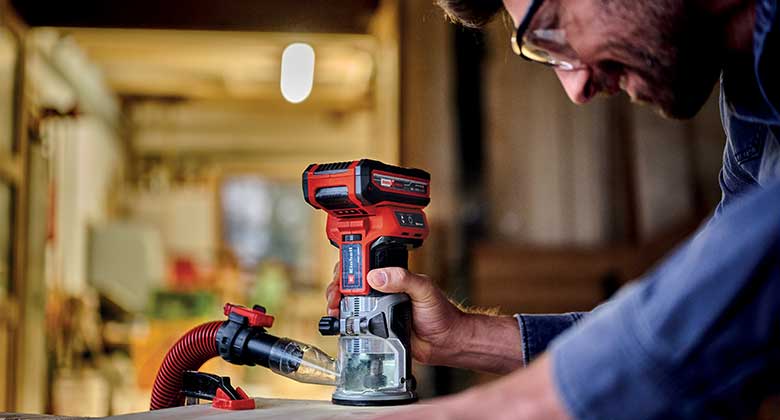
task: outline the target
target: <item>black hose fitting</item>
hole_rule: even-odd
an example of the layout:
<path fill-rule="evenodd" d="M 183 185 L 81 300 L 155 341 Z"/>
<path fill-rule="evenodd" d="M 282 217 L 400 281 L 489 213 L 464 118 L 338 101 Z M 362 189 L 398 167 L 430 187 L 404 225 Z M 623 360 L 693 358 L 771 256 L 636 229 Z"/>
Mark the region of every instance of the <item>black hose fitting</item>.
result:
<path fill-rule="evenodd" d="M 216 336 L 217 348 L 220 356 L 225 360 L 233 364 L 252 366 L 259 365 L 268 368 L 271 349 L 281 339 L 268 333 L 264 328 L 250 326 L 248 318 L 237 313 L 229 313 L 228 318 L 219 329 Z"/>

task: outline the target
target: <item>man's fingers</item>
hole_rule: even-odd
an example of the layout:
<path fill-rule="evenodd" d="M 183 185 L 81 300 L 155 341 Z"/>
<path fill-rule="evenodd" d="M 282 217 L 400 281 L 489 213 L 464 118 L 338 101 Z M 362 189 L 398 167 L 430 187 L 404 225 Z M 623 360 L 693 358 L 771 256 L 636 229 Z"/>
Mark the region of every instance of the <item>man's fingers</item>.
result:
<path fill-rule="evenodd" d="M 339 307 L 341 295 L 339 289 L 339 283 L 335 280 L 328 285 L 326 290 L 327 308 L 327 312 L 329 316 L 339 316 Z"/>
<path fill-rule="evenodd" d="M 329 285 L 326 291 L 326 298 L 328 303 L 328 307 L 337 307 L 340 297 L 340 293 L 338 289 L 338 284 L 334 282 Z"/>
<path fill-rule="evenodd" d="M 328 296 L 327 312 L 329 316 L 338 316 L 339 314 L 340 298 L 341 296 L 337 289 L 336 292 Z"/>
<path fill-rule="evenodd" d="M 426 276 L 411 273 L 403 268 L 394 267 L 371 270 L 367 276 L 370 286 L 377 290 L 388 293 L 399 293 L 403 292 L 408 294 L 413 301 L 424 301 L 431 298 L 434 287 L 430 279 Z"/>

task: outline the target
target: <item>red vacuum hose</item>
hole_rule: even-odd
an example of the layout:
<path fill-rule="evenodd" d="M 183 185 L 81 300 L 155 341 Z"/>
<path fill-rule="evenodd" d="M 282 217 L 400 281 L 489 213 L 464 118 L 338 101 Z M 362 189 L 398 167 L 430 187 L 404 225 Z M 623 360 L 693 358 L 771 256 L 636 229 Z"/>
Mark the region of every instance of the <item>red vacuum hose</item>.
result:
<path fill-rule="evenodd" d="M 192 329 L 182 336 L 168 352 L 165 357 L 156 377 L 153 387 L 150 408 L 154 410 L 182 406 L 184 398 L 181 393 L 183 376 L 183 372 L 187 370 L 197 370 L 207 361 L 219 355 L 216 342 L 216 335 L 224 321 L 215 321 L 200 325 Z"/>

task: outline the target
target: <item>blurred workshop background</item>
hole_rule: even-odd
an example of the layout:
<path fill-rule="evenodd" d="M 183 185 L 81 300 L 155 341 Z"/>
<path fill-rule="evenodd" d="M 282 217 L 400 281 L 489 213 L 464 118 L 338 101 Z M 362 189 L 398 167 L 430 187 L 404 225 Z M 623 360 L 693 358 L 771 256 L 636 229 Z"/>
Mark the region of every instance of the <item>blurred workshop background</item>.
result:
<path fill-rule="evenodd" d="M 309 163 L 369 158 L 426 169 L 432 174 L 431 236 L 414 256 L 413 269 L 430 274 L 453 298 L 468 305 L 499 307 L 504 313 L 588 310 L 643 272 L 705 218 L 719 199 L 717 179 L 724 141 L 714 97 L 695 121 L 668 122 L 618 96 L 580 108 L 569 103 L 552 72 L 512 56 L 506 22 L 497 21 L 484 31 L 465 30 L 448 23 L 432 0 L 308 0 L 304 2 L 173 0 L 97 1 L 0 0 L 0 411 L 100 416 L 147 409 L 152 381 L 165 351 L 188 327 L 221 317 L 221 303 L 262 304 L 278 319 L 271 332 L 311 343 L 335 355 L 335 339 L 318 336 L 316 323 L 325 310 L 324 289 L 338 256 L 324 235 L 324 214 L 306 206 L 300 190 L 300 173 Z M 203 369 L 229 376 L 253 396 L 328 399 L 332 388 L 298 384 L 261 369 L 236 368 L 216 361 Z M 451 393 L 491 377 L 443 368 L 415 367 L 423 397 Z M 313 79 L 300 69 L 313 63 Z"/>

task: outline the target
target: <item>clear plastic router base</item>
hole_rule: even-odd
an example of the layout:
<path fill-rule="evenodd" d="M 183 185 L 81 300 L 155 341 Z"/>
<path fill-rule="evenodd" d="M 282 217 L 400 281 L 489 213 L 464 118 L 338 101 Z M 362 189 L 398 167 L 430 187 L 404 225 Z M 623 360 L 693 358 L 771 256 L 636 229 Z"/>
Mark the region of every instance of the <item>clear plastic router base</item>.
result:
<path fill-rule="evenodd" d="M 417 401 L 415 378 L 411 374 L 411 358 L 402 340 L 408 341 L 409 326 L 407 322 L 399 323 L 400 320 L 406 321 L 409 317 L 402 317 L 400 312 L 409 310 L 409 298 L 404 294 L 378 296 L 346 296 L 341 301 L 341 315 L 342 335 L 339 339 L 339 363 L 340 373 L 337 388 L 332 397 L 334 403 L 342 405 L 367 406 L 408 404 Z"/>

